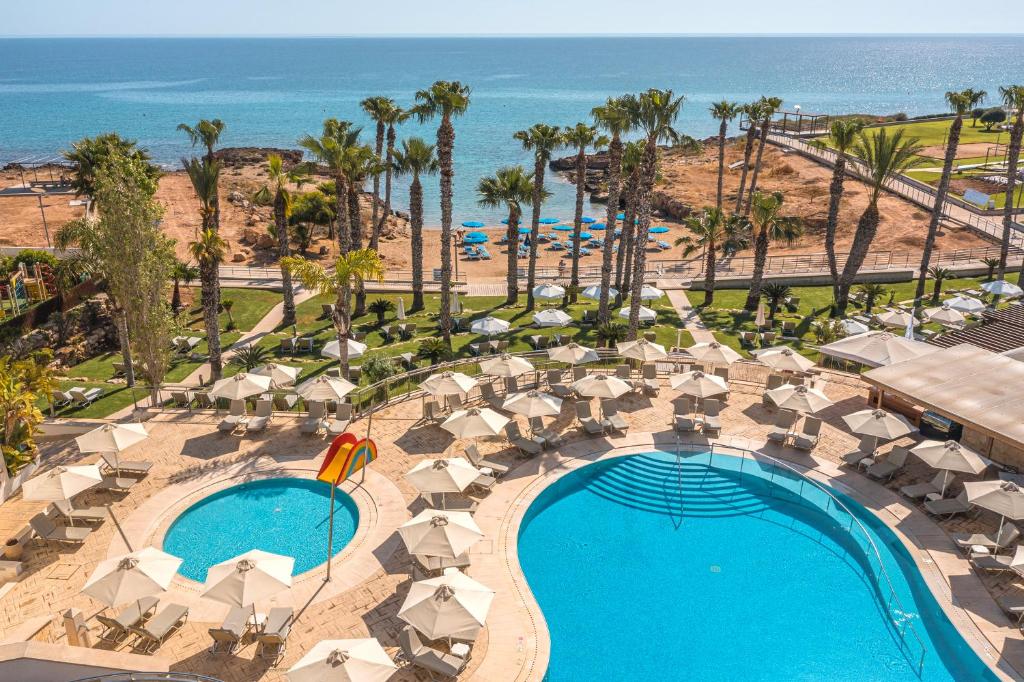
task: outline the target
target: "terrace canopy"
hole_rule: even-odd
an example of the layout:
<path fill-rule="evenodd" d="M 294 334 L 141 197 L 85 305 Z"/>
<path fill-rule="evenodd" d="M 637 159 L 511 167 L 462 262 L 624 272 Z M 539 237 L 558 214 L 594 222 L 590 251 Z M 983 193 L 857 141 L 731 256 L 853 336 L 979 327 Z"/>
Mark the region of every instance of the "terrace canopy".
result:
<path fill-rule="evenodd" d="M 936 347 L 926 343 L 907 339 L 902 336 L 883 331 L 873 331 L 848 337 L 820 347 L 819 352 L 823 355 L 851 361 L 872 367 L 880 367 L 906 361 L 936 352 Z"/>

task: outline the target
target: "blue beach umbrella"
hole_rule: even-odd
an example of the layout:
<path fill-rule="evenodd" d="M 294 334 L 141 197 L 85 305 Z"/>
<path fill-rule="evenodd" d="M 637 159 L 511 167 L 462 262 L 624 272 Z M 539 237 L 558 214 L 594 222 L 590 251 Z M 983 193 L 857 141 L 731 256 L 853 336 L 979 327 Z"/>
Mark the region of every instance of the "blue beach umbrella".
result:
<path fill-rule="evenodd" d="M 508 225 L 509 222 L 507 218 L 500 220 L 501 224 Z"/>
<path fill-rule="evenodd" d="M 466 221 L 462 223 L 462 227 L 473 228 L 480 228 L 485 227 L 485 223 L 478 221 Z"/>
<path fill-rule="evenodd" d="M 594 223 L 590 225 L 590 229 L 595 230 L 605 230 L 607 227 L 605 223 L 603 223 L 597 222 L 599 223 Z"/>
<path fill-rule="evenodd" d="M 463 240 L 463 244 L 482 244 L 488 242 L 488 237 L 485 235 L 481 235 L 477 236 L 466 236 Z"/>
<path fill-rule="evenodd" d="M 616 219 L 619 220 L 625 220 L 625 214 L 620 212 L 620 213 L 617 214 Z"/>
<path fill-rule="evenodd" d="M 518 229 L 518 233 L 521 234 L 525 235 L 526 234 L 530 234 L 532 230 L 530 227 L 519 227 Z"/>
<path fill-rule="evenodd" d="M 581 222 L 584 224 L 591 224 L 596 222 L 596 219 L 595 219 L 591 217 L 587 216 L 581 218 Z"/>
<path fill-rule="evenodd" d="M 553 229 L 557 231 L 570 232 L 574 230 L 574 227 L 569 225 L 556 225 Z"/>
<path fill-rule="evenodd" d="M 661 234 L 669 232 L 669 228 L 665 226 L 656 226 L 649 229 L 649 233 L 656 234 Z"/>
<path fill-rule="evenodd" d="M 593 235 L 589 232 L 581 232 L 580 237 L 583 240 L 587 240 L 592 239 Z"/>
<path fill-rule="evenodd" d="M 560 222 L 560 219 L 547 217 L 539 219 L 539 223 L 544 224 L 556 224 Z"/>

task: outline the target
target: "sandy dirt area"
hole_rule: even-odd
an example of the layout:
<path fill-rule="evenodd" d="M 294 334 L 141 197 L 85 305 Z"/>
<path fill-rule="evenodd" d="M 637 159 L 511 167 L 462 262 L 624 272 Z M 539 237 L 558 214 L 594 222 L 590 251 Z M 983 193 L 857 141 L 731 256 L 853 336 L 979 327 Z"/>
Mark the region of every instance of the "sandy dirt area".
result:
<path fill-rule="evenodd" d="M 989 142 L 974 142 L 972 143 L 965 143 L 958 145 L 956 159 L 970 158 L 983 157 L 990 151 L 997 152 L 996 144 Z M 935 145 L 924 148 L 919 155 L 941 160 L 945 157 L 946 149 L 945 145 Z"/>

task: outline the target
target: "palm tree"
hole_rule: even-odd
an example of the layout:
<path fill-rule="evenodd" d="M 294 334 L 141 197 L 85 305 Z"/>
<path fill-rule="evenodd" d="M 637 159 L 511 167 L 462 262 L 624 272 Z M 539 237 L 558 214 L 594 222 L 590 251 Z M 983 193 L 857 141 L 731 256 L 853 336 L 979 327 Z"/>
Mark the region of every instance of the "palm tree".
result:
<path fill-rule="evenodd" d="M 760 101 L 742 105 L 739 110 L 746 116 L 748 124 L 740 182 L 734 212 L 739 214 L 743 203 L 743 199 L 753 146 L 756 139 L 758 130 L 757 125 L 761 118 L 761 104 Z"/>
<path fill-rule="evenodd" d="M 880 283 L 867 282 L 862 284 L 858 285 L 857 289 L 864 298 L 865 302 L 865 313 L 870 315 L 873 307 L 877 299 L 881 298 L 889 293 L 889 289 Z"/>
<path fill-rule="evenodd" d="M 718 140 L 719 147 L 718 160 L 718 169 L 716 207 L 720 212 L 723 205 L 723 192 L 725 157 L 725 148 L 728 123 L 738 115 L 741 106 L 736 103 L 724 100 L 711 105 L 710 110 L 713 118 L 720 121 Z"/>
<path fill-rule="evenodd" d="M 138 147 L 136 141 L 122 138 L 116 133 L 108 133 L 92 138 L 84 138 L 74 143 L 71 150 L 63 152 L 63 157 L 75 166 L 70 185 L 78 196 L 94 197 L 96 193 L 97 172 L 111 157 L 126 157 L 145 163 L 148 173 L 153 180 L 160 176 L 160 169 L 149 163 L 150 158 L 147 151 Z M 89 205 L 90 212 L 98 209 L 92 201 Z"/>
<path fill-rule="evenodd" d="M 686 258 L 701 248 L 705 259 L 704 274 L 704 297 L 703 306 L 709 306 L 713 304 L 718 250 L 721 246 L 726 252 L 734 252 L 747 247 L 749 240 L 750 227 L 748 219 L 738 216 L 727 216 L 719 207 L 706 207 L 699 215 L 694 214 L 685 219 L 682 225 L 692 233 L 676 239 L 676 245 L 684 247 L 683 254 Z"/>
<path fill-rule="evenodd" d="M 349 213 L 347 206 L 347 193 L 348 179 L 346 175 L 348 150 L 357 143 L 360 129 L 352 127 L 351 123 L 331 118 L 324 120 L 321 137 L 307 135 L 299 139 L 298 144 L 310 153 L 316 162 L 326 165 L 335 185 L 336 216 L 338 227 L 337 233 L 340 254 L 348 253 L 350 246 Z"/>
<path fill-rule="evenodd" d="M 214 155 L 214 148 L 218 142 L 221 135 L 226 127 L 223 121 L 216 119 L 210 120 L 202 119 L 194 126 L 182 123 L 177 126 L 177 130 L 185 132 L 190 139 L 193 146 L 202 145 L 206 151 L 204 159 L 207 165 L 213 165 L 215 160 Z M 213 199 L 213 229 L 219 230 L 220 222 L 219 197 L 215 195 Z"/>
<path fill-rule="evenodd" d="M 377 178 L 383 170 L 383 166 L 371 148 L 365 145 L 355 145 L 347 149 L 345 159 L 348 195 L 347 199 L 350 225 L 352 230 L 350 248 L 354 250 L 362 249 L 362 226 L 360 196 L 361 188 L 365 183 L 366 179 L 371 176 Z M 360 287 L 356 293 L 356 303 L 353 316 L 358 317 L 365 314 L 366 298 L 365 290 Z"/>
<path fill-rule="evenodd" d="M 785 299 L 789 297 L 792 291 L 790 286 L 782 283 L 771 282 L 762 286 L 762 296 L 769 305 L 769 320 L 774 321 L 776 313 Z"/>
<path fill-rule="evenodd" d="M 857 136 L 864 126 L 863 122 L 858 119 L 840 119 L 832 122 L 827 141 L 813 141 L 812 145 L 820 147 L 830 146 L 835 150 L 836 156 L 829 188 L 830 196 L 824 243 L 833 286 L 833 299 L 838 298 L 838 269 L 835 246 L 840 206 L 843 193 L 846 174 L 847 153 L 857 140 Z"/>
<path fill-rule="evenodd" d="M 683 105 L 683 96 L 676 97 L 671 90 L 650 89 L 634 99 L 629 107 L 634 127 L 644 131 L 644 151 L 639 170 L 636 209 L 638 220 L 635 232 L 635 260 L 630 295 L 630 310 L 628 326 L 628 339 L 632 340 L 636 338 L 639 322 L 640 295 L 646 272 L 646 241 L 651 221 L 651 196 L 657 175 L 658 143 L 673 142 L 680 138 L 673 125 Z"/>
<path fill-rule="evenodd" d="M 382 96 L 373 96 L 365 99 L 361 102 L 361 106 L 367 115 L 375 122 L 376 130 L 374 152 L 377 160 L 383 172 L 388 171 L 383 154 L 384 150 L 385 135 L 389 123 L 397 106 L 393 99 Z M 377 249 L 380 231 L 383 224 L 383 219 L 379 220 L 380 180 L 380 174 L 373 174 L 373 201 L 371 213 L 371 230 L 370 249 Z M 390 156 L 386 162 L 390 164 Z"/>
<path fill-rule="evenodd" d="M 524 150 L 534 152 L 533 193 L 531 202 L 532 212 L 527 287 L 527 296 L 526 311 L 532 311 L 535 306 L 533 290 L 536 282 L 536 267 L 539 231 L 539 222 L 541 214 L 542 199 L 545 194 L 544 181 L 546 166 L 554 151 L 562 146 L 561 128 L 539 123 L 526 130 L 521 130 L 514 133 L 513 138 L 521 143 Z"/>
<path fill-rule="evenodd" d="M 291 210 L 292 198 L 289 186 L 294 185 L 300 188 L 309 178 L 302 165 L 285 171 L 282 158 L 276 154 L 269 154 L 267 160 L 268 184 L 263 186 L 254 196 L 259 203 L 272 203 L 276 236 L 278 241 L 278 254 L 279 260 L 290 255 L 289 242 L 288 217 Z M 283 311 L 282 324 L 288 326 L 295 324 L 296 319 L 295 310 L 294 290 L 291 274 L 286 268 L 282 268 Z"/>
<path fill-rule="evenodd" d="M 624 149 L 621 137 L 631 130 L 632 124 L 629 113 L 632 105 L 628 95 L 618 98 L 609 98 L 604 105 L 596 107 L 591 111 L 596 124 L 610 135 L 608 146 L 608 193 L 605 223 L 605 237 L 602 253 L 601 282 L 599 298 L 598 319 L 599 323 L 610 322 L 609 299 L 609 291 L 611 282 L 614 233 L 620 202 L 622 179 L 622 160 Z"/>
<path fill-rule="evenodd" d="M 266 364 L 272 361 L 272 353 L 266 346 L 255 346 L 250 344 L 236 350 L 229 363 L 238 367 L 247 372 Z"/>
<path fill-rule="evenodd" d="M 440 172 L 441 240 L 441 287 L 439 324 L 445 344 L 451 345 L 451 327 L 452 227 L 452 187 L 454 172 L 452 157 L 455 139 L 455 131 L 451 120 L 466 113 L 470 100 L 470 88 L 457 81 L 437 81 L 429 88 L 417 92 L 414 112 L 421 123 L 439 116 L 441 120 L 437 132 L 437 150 Z"/>
<path fill-rule="evenodd" d="M 410 113 L 396 105 L 389 110 L 384 118 L 386 126 L 386 152 L 384 166 L 385 185 L 384 190 L 384 205 L 379 224 L 375 228 L 371 236 L 371 243 L 370 248 L 376 248 L 385 222 L 392 212 L 392 179 L 395 168 L 393 161 L 396 150 L 395 146 L 397 141 L 396 126 L 408 119 Z"/>
<path fill-rule="evenodd" d="M 412 176 L 409 190 L 411 241 L 413 302 L 409 312 L 416 312 L 424 309 L 423 252 L 423 191 L 420 176 L 433 174 L 438 171 L 439 165 L 434 153 L 435 147 L 426 143 L 422 138 L 414 137 L 403 141 L 401 150 L 394 150 L 394 168 L 397 173 Z"/>
<path fill-rule="evenodd" d="M 917 164 L 917 154 L 921 149 L 916 138 L 906 138 L 902 127 L 891 134 L 883 127 L 871 137 L 861 130 L 854 151 L 862 159 L 866 169 L 866 181 L 869 186 L 868 204 L 859 220 L 847 260 L 839 278 L 839 286 L 836 308 L 837 316 L 843 316 L 848 305 L 850 289 L 871 245 L 878 228 L 880 217 L 877 204 L 885 185 L 889 179 Z"/>
<path fill-rule="evenodd" d="M 775 97 L 762 97 L 759 102 L 761 118 L 759 126 L 760 130 L 760 140 L 749 189 L 745 213 L 749 214 L 751 210 L 753 197 L 757 190 L 757 183 L 762 163 L 763 152 L 767 144 L 767 139 L 771 129 L 772 118 L 782 104 L 782 99 Z"/>
<path fill-rule="evenodd" d="M 174 316 L 177 317 L 182 306 L 181 300 L 180 285 L 184 283 L 186 287 L 199 276 L 198 269 L 189 264 L 180 261 L 176 262 L 172 271 L 173 287 L 171 306 Z"/>
<path fill-rule="evenodd" d="M 506 207 L 508 211 L 507 240 L 508 255 L 507 260 L 507 296 L 505 305 L 512 306 L 518 302 L 518 281 L 517 270 L 519 223 L 522 213 L 522 204 L 531 204 L 533 192 L 533 177 L 520 166 L 499 168 L 495 176 L 482 178 L 479 182 L 477 191 L 479 196 L 478 203 L 483 207 L 489 208 Z"/>
<path fill-rule="evenodd" d="M 962 129 L 964 115 L 969 113 L 973 106 L 980 102 L 975 91 L 969 89 L 957 92 L 951 91 L 944 94 L 947 103 L 955 115 L 947 136 L 947 145 L 942 170 L 935 194 L 935 200 L 922 253 L 922 259 L 915 294 L 915 307 L 919 306 L 924 295 L 930 259 L 941 219 Z"/>
<path fill-rule="evenodd" d="M 622 173 L 625 180 L 623 184 L 623 217 L 619 247 L 616 259 L 616 267 L 615 288 L 624 294 L 630 289 L 631 271 L 632 264 L 633 236 L 635 232 L 636 204 L 637 192 L 639 181 L 639 170 L 644 151 L 642 141 L 632 141 L 625 144 L 622 161 Z"/>
<path fill-rule="evenodd" d="M 781 193 L 767 193 L 756 191 L 752 195 L 752 208 L 750 218 L 754 239 L 754 265 L 750 287 L 745 304 L 746 310 L 755 310 L 761 297 L 762 281 L 770 244 L 774 242 L 792 243 L 802 235 L 802 224 L 800 218 L 779 215 L 784 199 Z"/>
<path fill-rule="evenodd" d="M 209 361 L 211 368 L 211 382 L 222 377 L 222 354 L 219 323 L 220 294 L 218 270 L 226 255 L 227 244 L 213 228 L 204 228 L 197 240 L 190 243 L 189 247 L 192 257 L 198 264 L 202 291 L 201 295 L 204 323 L 206 329 Z"/>
<path fill-rule="evenodd" d="M 1003 214 L 1003 230 L 1000 255 L 1000 261 L 997 278 L 1002 279 L 1005 273 L 1012 233 L 1014 201 L 1017 181 L 1018 167 L 1022 143 L 1024 136 L 1024 85 L 1013 85 L 1005 87 L 1000 87 L 1000 93 L 1004 106 L 1016 117 L 1011 129 L 1007 155 L 1007 181 Z"/>
<path fill-rule="evenodd" d="M 219 183 L 220 163 L 216 161 L 210 161 L 193 157 L 189 159 L 182 159 L 182 163 L 200 203 L 201 230 L 212 229 L 217 231 L 216 214 L 216 206 Z"/>
<path fill-rule="evenodd" d="M 322 295 L 330 295 L 335 297 L 335 307 L 332 317 L 339 346 L 341 371 L 343 376 L 347 376 L 349 370 L 348 347 L 348 336 L 351 325 L 351 310 L 350 306 L 353 289 L 360 288 L 366 280 L 382 281 L 384 277 L 384 266 L 377 252 L 369 249 L 359 249 L 340 254 L 334 264 L 333 271 L 329 271 L 320 264 L 299 257 L 291 256 L 284 259 L 284 263 L 308 289 L 315 291 Z"/>
<path fill-rule="evenodd" d="M 581 122 L 564 131 L 562 140 L 565 147 L 575 147 L 577 151 L 575 163 L 576 189 L 576 196 L 573 228 L 573 238 L 570 286 L 578 290 L 579 284 L 580 233 L 581 234 L 588 159 L 586 150 L 591 147 L 596 148 L 606 146 L 609 141 L 604 136 L 599 134 L 596 127 Z M 576 302 L 576 293 L 571 293 L 570 302 Z"/>
<path fill-rule="evenodd" d="M 948 279 L 952 279 L 954 275 L 953 271 L 947 268 L 939 266 L 934 266 L 928 269 L 927 273 L 934 281 L 931 301 L 933 305 L 938 305 L 940 301 L 943 282 Z"/>
<path fill-rule="evenodd" d="M 384 298 L 379 298 L 369 304 L 368 311 L 376 316 L 378 327 L 382 326 L 384 322 L 387 313 L 395 309 L 395 306 L 393 302 Z"/>

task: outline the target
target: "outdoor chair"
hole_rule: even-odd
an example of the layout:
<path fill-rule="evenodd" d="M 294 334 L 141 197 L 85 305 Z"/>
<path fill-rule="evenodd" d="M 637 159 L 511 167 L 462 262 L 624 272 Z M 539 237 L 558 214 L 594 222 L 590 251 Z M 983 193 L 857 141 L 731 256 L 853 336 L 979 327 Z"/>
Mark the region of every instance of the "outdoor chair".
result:
<path fill-rule="evenodd" d="M 480 394 L 483 399 L 495 409 L 503 409 L 503 399 L 495 391 L 493 384 L 487 383 L 479 385 Z"/>
<path fill-rule="evenodd" d="M 762 395 L 762 404 L 765 408 L 772 409 L 777 408 L 776 404 L 768 392 L 774 389 L 782 386 L 785 382 L 782 376 L 776 374 L 772 374 L 767 377 L 765 391 Z"/>
<path fill-rule="evenodd" d="M 505 377 L 503 382 L 506 395 L 511 395 L 520 391 L 520 388 L 516 377 Z"/>
<path fill-rule="evenodd" d="M 900 493 L 913 500 L 920 500 L 932 495 L 941 495 L 944 483 L 947 491 L 956 483 L 956 478 L 945 471 L 939 471 L 931 481 L 908 485 L 904 486 L 900 488 Z"/>
<path fill-rule="evenodd" d="M 298 352 L 313 352 L 314 349 L 315 339 L 311 337 L 307 337 L 298 339 Z"/>
<path fill-rule="evenodd" d="M 728 384 L 729 378 L 729 367 L 714 367 L 712 374 L 721 378 Z"/>
<path fill-rule="evenodd" d="M 691 416 L 693 410 L 691 401 L 687 397 L 677 401 L 675 409 L 673 427 L 676 432 L 696 432 L 703 425 L 703 420 Z"/>
<path fill-rule="evenodd" d="M 563 375 L 562 371 L 558 369 L 549 369 L 546 374 L 549 392 L 559 398 L 564 399 L 572 397 L 575 393 L 571 387 L 563 383 L 562 379 Z"/>
<path fill-rule="evenodd" d="M 128 628 L 138 637 L 133 648 L 144 653 L 151 653 L 160 647 L 165 640 L 184 625 L 187 620 L 188 612 L 188 606 L 172 603 L 164 607 L 146 623 Z"/>
<path fill-rule="evenodd" d="M 891 480 L 894 475 L 903 469 L 909 456 L 909 450 L 901 446 L 896 446 L 890 452 L 884 461 L 871 464 L 866 470 L 866 474 L 870 477 L 879 480 Z"/>
<path fill-rule="evenodd" d="M 87 388 L 76 387 L 69 390 L 69 394 L 74 401 L 76 406 L 83 407 L 90 404 L 99 398 L 102 394 L 102 389 L 97 387 L 85 389 Z"/>
<path fill-rule="evenodd" d="M 60 390 L 51 390 L 51 401 L 55 407 L 63 407 L 71 404 L 73 400 L 72 396 L 67 392 Z"/>
<path fill-rule="evenodd" d="M 1018 572 L 1013 566 L 1013 555 L 995 555 L 979 552 L 969 554 L 969 560 L 976 570 L 982 570 L 995 573 L 1010 571 Z"/>
<path fill-rule="evenodd" d="M 872 458 L 877 447 L 877 437 L 868 435 L 865 435 L 860 438 L 857 449 L 842 456 L 843 461 L 847 464 L 853 466 L 858 465 L 866 459 Z"/>
<path fill-rule="evenodd" d="M 412 554 L 413 579 L 417 580 L 440 575 L 448 568 L 466 569 L 472 564 L 468 552 L 464 553 L 454 558 L 430 556 L 419 554 Z"/>
<path fill-rule="evenodd" d="M 96 615 L 96 619 L 104 628 L 99 637 L 100 641 L 116 644 L 123 642 L 130 634 L 129 628 L 136 626 L 145 621 L 157 607 L 159 600 L 156 596 L 145 596 L 133 601 L 118 613 L 114 618 L 101 614 Z"/>
<path fill-rule="evenodd" d="M 719 433 L 721 430 L 721 424 L 720 415 L 721 403 L 719 400 L 709 398 L 704 400 L 704 412 L 702 430 L 703 433 L 712 432 Z"/>
<path fill-rule="evenodd" d="M 257 656 L 264 659 L 277 660 L 284 656 L 287 641 L 294 615 L 294 610 L 290 607 L 274 607 L 269 612 L 262 631 L 257 638 Z"/>
<path fill-rule="evenodd" d="M 423 420 L 432 423 L 436 423 L 444 420 L 445 418 L 441 413 L 440 405 L 435 400 L 428 400 L 423 403 Z"/>
<path fill-rule="evenodd" d="M 292 411 L 298 402 L 298 396 L 290 393 L 288 394 L 275 394 L 273 397 L 273 403 L 275 408 L 279 411 Z"/>
<path fill-rule="evenodd" d="M 767 435 L 769 441 L 784 444 L 788 438 L 796 418 L 796 413 L 791 410 L 782 410 L 777 416 L 775 422 L 774 427 Z"/>
<path fill-rule="evenodd" d="M 544 427 L 542 418 L 538 416 L 528 418 L 528 422 L 532 436 L 541 438 L 544 442 L 544 446 L 549 447 L 555 447 L 561 443 L 561 436 L 555 431 Z"/>
<path fill-rule="evenodd" d="M 436 493 L 424 496 L 427 502 L 433 509 L 441 509 L 449 511 L 464 511 L 470 513 L 474 513 L 479 505 L 479 503 L 463 495 L 453 494 L 443 494 Z"/>
<path fill-rule="evenodd" d="M 249 618 L 252 612 L 250 608 L 240 607 L 232 607 L 220 627 L 216 628 L 210 628 L 208 631 L 213 641 L 211 649 L 211 654 L 226 653 L 232 653 L 236 649 L 247 632 L 249 627 Z"/>
<path fill-rule="evenodd" d="M 256 402 L 255 415 L 247 421 L 246 432 L 260 432 L 264 430 L 271 419 L 273 410 L 273 402 L 268 399 L 261 399 Z"/>
<path fill-rule="evenodd" d="M 186 390 L 181 391 L 171 391 L 171 397 L 175 407 L 186 408 L 190 407 L 194 399 L 191 393 Z"/>
<path fill-rule="evenodd" d="M 1014 620 L 1019 628 L 1024 620 L 1024 596 L 1017 594 L 1012 595 L 1004 595 L 998 598 L 997 602 L 1007 616 Z"/>
<path fill-rule="evenodd" d="M 120 493 L 127 492 L 138 482 L 138 479 L 124 476 L 111 476 L 103 476 L 100 483 L 93 487 L 93 490 L 108 492 L 116 492 Z"/>
<path fill-rule="evenodd" d="M 598 420 L 593 417 L 589 400 L 581 400 L 574 403 L 578 421 L 588 435 L 603 435 L 610 424 L 604 420 Z"/>
<path fill-rule="evenodd" d="M 459 394 L 453 394 L 446 396 L 449 410 L 453 412 L 459 410 L 465 409 L 466 406 L 464 400 L 463 395 Z"/>
<path fill-rule="evenodd" d="M 1000 531 L 995 534 L 991 533 L 985 534 L 977 533 L 973 534 L 965 533 L 956 533 L 951 536 L 955 543 L 966 551 L 973 551 L 973 547 L 983 547 L 994 553 L 998 553 L 1002 550 L 1007 549 L 1019 539 L 1021 534 L 1017 526 L 1011 523 L 1004 523 Z"/>
<path fill-rule="evenodd" d="M 197 407 L 204 409 L 213 409 L 215 406 L 214 400 L 212 399 L 207 391 L 195 392 L 195 400 Z"/>
<path fill-rule="evenodd" d="M 792 321 L 784 321 L 782 324 L 782 336 L 785 338 L 796 338 L 796 323 Z"/>
<path fill-rule="evenodd" d="M 541 453 L 545 442 L 543 438 L 538 437 L 526 438 L 521 432 L 516 421 L 509 421 L 505 427 L 505 431 L 508 442 L 525 454 L 536 455 Z"/>
<path fill-rule="evenodd" d="M 601 403 L 603 418 L 613 430 L 623 433 L 628 432 L 629 424 L 618 412 L 618 403 L 616 399 L 602 399 Z"/>
<path fill-rule="evenodd" d="M 750 348 L 754 347 L 757 336 L 755 332 L 749 331 L 744 331 L 740 333 L 740 338 L 741 346 Z"/>
<path fill-rule="evenodd" d="M 335 419 L 331 420 L 326 428 L 329 435 L 338 435 L 345 432 L 351 421 L 352 411 L 352 407 L 351 403 L 341 402 L 337 404 L 335 412 Z"/>
<path fill-rule="evenodd" d="M 118 475 L 122 473 L 133 475 L 138 475 L 145 476 L 153 466 L 152 462 L 141 460 L 122 460 L 114 453 L 105 452 L 100 455 L 108 470 L 113 471 Z"/>
<path fill-rule="evenodd" d="M 69 500 L 62 500 L 58 501 L 54 501 L 53 505 L 59 515 L 73 525 L 76 520 L 89 523 L 94 522 L 102 522 L 107 518 L 108 514 L 107 509 L 101 506 L 99 507 L 75 508 Z"/>
<path fill-rule="evenodd" d="M 324 425 L 323 423 L 325 418 L 326 406 L 324 402 L 312 402 L 308 404 L 308 418 L 301 423 L 300 428 L 300 432 L 304 434 L 310 434 L 314 435 L 319 433 Z"/>
<path fill-rule="evenodd" d="M 967 499 L 967 494 L 964 490 L 956 498 L 948 499 L 943 499 L 925 502 L 924 507 L 925 511 L 933 515 L 948 518 L 957 515 L 966 513 L 971 510 L 971 506 Z"/>
<path fill-rule="evenodd" d="M 660 390 L 660 382 L 657 375 L 657 367 L 655 363 L 645 363 L 642 367 L 641 384 L 645 394 L 657 397 Z"/>
<path fill-rule="evenodd" d="M 322 314 L 322 318 L 327 319 L 332 318 L 334 313 L 335 307 L 333 304 L 323 303 L 325 304 L 321 304 Z"/>
<path fill-rule="evenodd" d="M 470 444 L 464 449 L 464 453 L 469 461 L 478 469 L 482 469 L 486 468 L 491 470 L 496 476 L 500 476 L 509 472 L 509 467 L 487 459 L 481 456 L 477 447 L 475 444 Z"/>
<path fill-rule="evenodd" d="M 241 427 L 244 427 L 246 420 L 246 409 L 244 400 L 231 400 L 229 408 L 229 414 L 222 420 L 218 426 L 219 431 L 227 433 L 233 433 Z"/>
<path fill-rule="evenodd" d="M 819 441 L 822 422 L 820 418 L 808 416 L 804 421 L 801 431 L 793 437 L 792 444 L 795 448 L 807 451 L 813 450 Z"/>
<path fill-rule="evenodd" d="M 420 667 L 432 674 L 436 673 L 446 677 L 455 678 L 465 668 L 467 660 L 422 644 L 418 632 L 411 626 L 406 625 L 399 633 L 399 639 L 402 657 L 412 665 Z"/>
<path fill-rule="evenodd" d="M 579 381 L 584 378 L 588 375 L 587 369 L 584 367 L 574 366 L 572 369 L 573 382 Z"/>
<path fill-rule="evenodd" d="M 40 513 L 30 519 L 29 524 L 33 531 L 43 540 L 69 544 L 82 544 L 92 531 L 88 528 L 72 527 L 59 527 L 48 517 L 44 514 Z"/>
<path fill-rule="evenodd" d="M 615 367 L 615 376 L 630 386 L 631 390 L 636 391 L 642 389 L 642 383 L 635 381 L 631 378 L 632 371 L 630 366 L 623 364 Z"/>
<path fill-rule="evenodd" d="M 279 343 L 279 351 L 283 354 L 294 354 L 297 349 L 297 338 L 282 338 Z"/>

